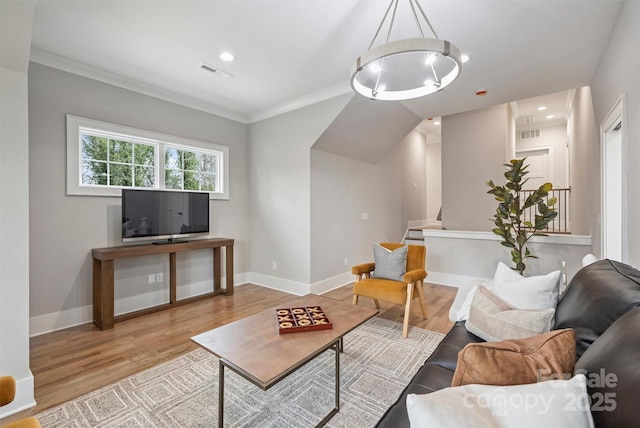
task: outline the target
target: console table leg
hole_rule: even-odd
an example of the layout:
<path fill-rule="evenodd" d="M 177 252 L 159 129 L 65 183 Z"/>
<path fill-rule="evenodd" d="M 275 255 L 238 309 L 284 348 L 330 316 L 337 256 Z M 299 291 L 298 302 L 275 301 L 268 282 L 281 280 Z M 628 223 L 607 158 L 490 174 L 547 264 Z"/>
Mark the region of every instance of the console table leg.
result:
<path fill-rule="evenodd" d="M 101 260 L 93 259 L 93 312 L 94 324 L 102 330 L 112 329 L 114 326 L 114 260 Z"/>
<path fill-rule="evenodd" d="M 176 252 L 171 252 L 169 259 L 170 260 L 169 267 L 169 277 L 170 299 L 170 303 L 175 304 L 177 300 L 177 278 L 176 269 L 177 271 L 176 264 L 177 266 Z"/>
<path fill-rule="evenodd" d="M 234 291 L 234 249 L 233 245 L 225 246 L 226 266 L 225 272 L 226 276 L 226 295 L 229 296 L 233 295 Z"/>
<path fill-rule="evenodd" d="M 214 281 L 213 287 L 214 291 L 221 289 L 221 252 L 220 247 L 215 247 L 217 248 L 213 248 L 213 275 Z"/>

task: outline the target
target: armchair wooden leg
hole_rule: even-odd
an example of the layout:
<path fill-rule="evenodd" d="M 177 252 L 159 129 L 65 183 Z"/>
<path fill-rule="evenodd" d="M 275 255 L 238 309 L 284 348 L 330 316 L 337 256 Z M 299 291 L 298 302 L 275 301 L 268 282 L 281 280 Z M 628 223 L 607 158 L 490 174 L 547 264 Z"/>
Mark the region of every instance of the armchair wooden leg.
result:
<path fill-rule="evenodd" d="M 419 281 L 417 284 L 417 291 L 421 309 L 422 313 L 424 319 L 427 319 L 427 315 L 426 302 L 423 289 L 424 285 L 423 281 Z"/>
<path fill-rule="evenodd" d="M 376 307 L 377 309 L 381 309 L 380 308 L 379 300 L 377 299 L 373 299 Z"/>
<path fill-rule="evenodd" d="M 353 305 L 357 305 L 359 296 L 354 294 L 353 297 L 353 302 L 352 300 Z"/>
<path fill-rule="evenodd" d="M 408 332 L 408 324 L 410 316 L 411 302 L 413 295 L 413 290 L 414 284 L 410 282 L 407 287 L 407 300 L 405 306 L 403 325 L 403 338 L 407 338 Z"/>

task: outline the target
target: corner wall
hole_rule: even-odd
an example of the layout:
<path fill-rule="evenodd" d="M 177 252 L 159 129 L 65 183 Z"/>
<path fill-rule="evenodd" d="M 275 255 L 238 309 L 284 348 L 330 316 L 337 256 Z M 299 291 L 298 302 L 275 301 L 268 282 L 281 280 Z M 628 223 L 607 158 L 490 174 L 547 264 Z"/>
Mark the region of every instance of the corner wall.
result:
<path fill-rule="evenodd" d="M 378 164 L 372 164 L 317 150 L 311 150 L 311 282 L 315 283 L 331 278 L 336 278 L 336 286 L 352 282 L 354 278 L 350 273 L 353 265 L 372 261 L 373 252 L 372 248 L 373 242 L 390 241 L 398 242 L 402 238 L 400 209 L 401 203 L 401 179 L 398 173 L 401 156 L 397 147 L 393 152 Z M 361 216 L 366 213 L 366 220 Z"/>
<path fill-rule="evenodd" d="M 600 204 L 600 149 L 598 137 L 598 132 L 594 117 L 593 104 L 589 87 L 577 88 L 567 126 L 569 136 L 570 170 L 571 202 L 570 210 L 571 214 L 571 231 L 575 234 L 592 236 L 592 250 L 596 255 L 600 255 L 600 229 L 598 223 Z"/>
<path fill-rule="evenodd" d="M 29 233 L 29 128 L 28 105 L 28 62 L 35 1 L 10 2 L 0 1 L 0 8 L 0 126 L 0 375 L 12 375 L 16 380 L 16 393 L 14 401 L 0 409 L 0 418 L 34 406 L 34 379 L 29 366 L 29 280 Z"/>
<path fill-rule="evenodd" d="M 510 114 L 506 104 L 443 117 L 442 123 L 442 224 L 444 228 L 452 230 L 491 231 L 492 226 L 491 219 L 495 213 L 496 205 L 494 198 L 487 194 L 486 182 L 492 180 L 497 184 L 502 183 L 504 179 L 502 172 L 505 168 L 501 165 L 506 162 L 509 133 Z"/>
<path fill-rule="evenodd" d="M 281 115 L 254 123 L 249 126 L 250 149 L 249 154 L 250 180 L 248 188 L 251 202 L 251 269 L 254 280 L 261 284 L 297 294 L 309 294 L 311 272 L 311 147 L 353 96 L 348 94 Z"/>

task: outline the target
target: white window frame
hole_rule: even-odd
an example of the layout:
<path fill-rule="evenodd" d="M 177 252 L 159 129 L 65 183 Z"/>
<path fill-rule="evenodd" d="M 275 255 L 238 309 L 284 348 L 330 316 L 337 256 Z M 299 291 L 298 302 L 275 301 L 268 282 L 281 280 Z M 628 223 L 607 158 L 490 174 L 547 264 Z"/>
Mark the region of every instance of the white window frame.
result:
<path fill-rule="evenodd" d="M 66 114 L 67 130 L 67 187 L 66 191 L 67 195 L 101 196 L 120 197 L 122 187 L 116 186 L 82 185 L 82 180 L 81 129 L 88 129 L 113 135 L 119 135 L 125 137 L 134 142 L 152 143 L 157 145 L 155 165 L 156 170 L 155 189 L 165 190 L 164 165 L 164 145 L 178 147 L 188 150 L 211 152 L 219 152 L 219 169 L 216 173 L 220 191 L 216 192 L 209 192 L 209 199 L 229 200 L 229 146 L 187 139 L 94 120 Z"/>

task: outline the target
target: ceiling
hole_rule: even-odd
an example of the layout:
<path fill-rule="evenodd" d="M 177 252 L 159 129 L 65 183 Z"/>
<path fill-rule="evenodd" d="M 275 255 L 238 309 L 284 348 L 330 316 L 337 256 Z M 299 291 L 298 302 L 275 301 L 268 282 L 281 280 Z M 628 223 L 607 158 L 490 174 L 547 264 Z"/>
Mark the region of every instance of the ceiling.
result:
<path fill-rule="evenodd" d="M 367 49 L 388 5 L 388 0 L 215 0 L 81 1 L 39 0 L 36 5 L 33 26 L 31 60 L 248 123 L 349 92 L 349 71 L 354 60 Z M 415 100 L 403 101 L 402 105 L 421 118 L 435 117 L 572 89 L 589 84 L 608 41 L 623 0 L 419 0 L 440 38 L 449 40 L 471 57 L 457 81 L 441 92 Z M 419 36 L 407 1 L 401 0 L 391 40 Z M 202 61 L 220 68 L 234 76 L 227 79 L 200 69 Z M 222 51 L 231 51 L 237 59 L 228 63 L 218 59 Z M 474 95 L 480 88 L 489 91 L 482 98 Z M 522 103 L 517 110 L 523 115 L 530 114 Z"/>

